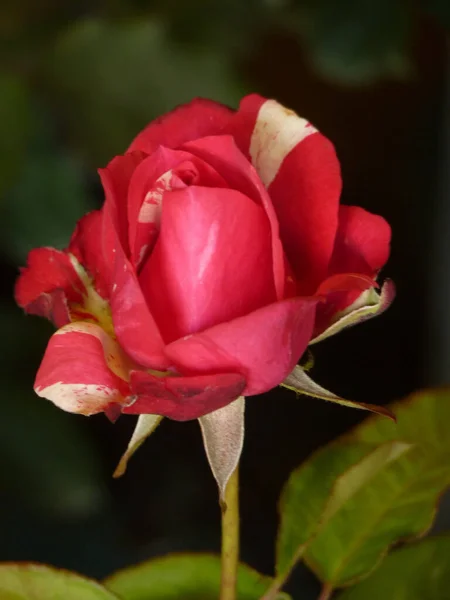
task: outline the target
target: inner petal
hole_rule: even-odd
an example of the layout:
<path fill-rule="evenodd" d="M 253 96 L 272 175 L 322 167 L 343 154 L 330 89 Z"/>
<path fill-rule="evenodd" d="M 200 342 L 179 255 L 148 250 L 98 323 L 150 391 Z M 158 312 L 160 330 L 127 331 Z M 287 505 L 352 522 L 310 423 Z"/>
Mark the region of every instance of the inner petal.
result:
<path fill-rule="evenodd" d="M 234 190 L 192 186 L 187 189 L 166 193 L 162 210 L 161 229 L 155 248 L 140 274 L 141 287 L 166 343 L 222 322 L 241 316 L 276 300 L 272 263 L 270 227 L 263 209 L 246 196 Z"/>

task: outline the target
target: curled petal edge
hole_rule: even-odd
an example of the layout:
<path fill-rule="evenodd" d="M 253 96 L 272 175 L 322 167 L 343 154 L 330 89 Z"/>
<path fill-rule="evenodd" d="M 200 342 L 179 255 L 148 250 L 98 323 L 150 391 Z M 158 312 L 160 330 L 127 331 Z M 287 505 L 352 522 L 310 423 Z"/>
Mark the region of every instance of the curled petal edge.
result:
<path fill-rule="evenodd" d="M 316 398 L 332 402 L 349 407 L 372 412 L 389 418 L 396 422 L 396 416 L 388 409 L 381 406 L 347 400 L 338 396 L 322 387 L 313 381 L 305 372 L 303 368 L 297 365 L 292 372 L 280 385 L 298 393 L 304 394 Z"/>
<path fill-rule="evenodd" d="M 243 446 L 244 436 L 244 420 L 245 398 L 241 396 L 226 406 L 199 418 L 203 441 L 208 461 L 219 488 L 220 500 L 224 502 L 224 495 L 227 483 L 239 462 Z"/>
<path fill-rule="evenodd" d="M 113 474 L 113 478 L 119 478 L 125 473 L 129 461 L 132 456 L 149 436 L 150 436 L 162 420 L 164 418 L 159 415 L 154 415 L 144 414 L 139 416 L 132 436 L 126 450 L 122 456 Z"/>
<path fill-rule="evenodd" d="M 325 330 L 310 341 L 310 345 L 317 343 L 340 332 L 342 330 L 360 323 L 381 314 L 387 310 L 395 298 L 395 285 L 392 280 L 386 279 L 379 294 L 374 287 L 366 290 L 358 297 L 356 301 L 344 310 L 336 314 L 334 322 Z"/>

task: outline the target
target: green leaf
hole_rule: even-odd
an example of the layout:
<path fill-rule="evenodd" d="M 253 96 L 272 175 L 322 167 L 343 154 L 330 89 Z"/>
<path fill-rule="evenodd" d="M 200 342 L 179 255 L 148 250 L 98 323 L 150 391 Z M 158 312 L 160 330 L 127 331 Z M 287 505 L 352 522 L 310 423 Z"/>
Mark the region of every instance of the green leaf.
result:
<path fill-rule="evenodd" d="M 220 577 L 220 558 L 214 555 L 202 554 L 195 554 L 189 555 L 175 554 L 152 560 L 118 572 L 105 580 L 104 585 L 125 600 L 192 600 L 217 600 L 219 595 Z M 238 574 L 238 600 L 255 600 L 261 597 L 271 584 L 271 578 L 261 575 L 246 565 L 240 564 Z M 289 596 L 283 593 L 279 593 L 275 600 L 289 600 Z"/>
<path fill-rule="evenodd" d="M 338 510 L 347 501 L 372 477 L 398 454 L 408 449 L 407 445 L 395 442 L 380 445 L 365 443 L 358 443 L 343 440 L 339 445 L 333 444 L 320 450 L 298 469 L 292 473 L 283 491 L 280 502 L 280 514 L 281 518 L 277 543 L 277 571 L 280 575 L 289 571 L 305 552 L 308 544 L 319 531 Z"/>
<path fill-rule="evenodd" d="M 2 600 L 119 600 L 116 596 L 96 582 L 82 577 L 76 574 L 37 564 L 11 564 L 0 565 L 0 596 Z"/>
<path fill-rule="evenodd" d="M 426 539 L 416 544 L 398 550 L 389 555 L 378 569 L 369 577 L 355 586 L 347 590 L 340 595 L 338 600 L 443 600 L 450 597 L 450 535 Z"/>
<path fill-rule="evenodd" d="M 26 148 L 30 135 L 32 121 L 31 106 L 29 91 L 23 82 L 13 75 L 4 74 L 0 75 L 0 154 L 1 158 L 0 165 L 0 195 L 2 195 L 12 183 L 19 173 L 25 160 Z"/>
<path fill-rule="evenodd" d="M 67 246 L 76 223 L 89 209 L 81 166 L 76 161 L 52 147 L 48 147 L 47 140 L 37 140 L 39 146 L 27 155 L 22 171 L 20 181 L 9 191 L 3 211 L 1 226 L 1 244 L 7 254 L 16 261 L 23 264 L 29 251 L 37 246 L 49 246 L 60 248 Z"/>
<path fill-rule="evenodd" d="M 48 58 L 46 83 L 53 97 L 57 99 L 65 123 L 76 142 L 97 166 L 108 162 L 114 155 L 123 153 L 137 133 L 155 117 L 196 96 L 205 96 L 226 103 L 237 104 L 241 92 L 234 79 L 228 56 L 208 47 L 198 48 L 179 46 L 171 41 L 162 22 L 150 19 L 111 21 L 90 18 L 78 21 L 61 36 L 51 51 Z"/>
<path fill-rule="evenodd" d="M 281 524 L 278 545 L 278 572 L 285 571 L 303 544 L 305 561 L 321 580 L 334 587 L 344 586 L 367 575 L 380 561 L 394 542 L 424 534 L 432 524 L 440 495 L 450 484 L 450 439 L 446 428 L 450 418 L 450 394 L 447 390 L 417 394 L 390 407 L 398 419 L 397 424 L 378 417 L 371 417 L 347 435 L 322 449 L 293 474 L 284 492 L 281 507 Z"/>
<path fill-rule="evenodd" d="M 307 48 L 309 58 L 320 74 L 333 81 L 352 85 L 371 83 L 383 77 L 390 76 L 404 78 L 410 69 L 407 54 L 407 46 L 410 29 L 410 19 L 409 8 L 406 3 L 381 0 L 374 2 L 347 0 L 297 0 L 292 11 L 286 11 L 288 28 L 300 33 Z"/>

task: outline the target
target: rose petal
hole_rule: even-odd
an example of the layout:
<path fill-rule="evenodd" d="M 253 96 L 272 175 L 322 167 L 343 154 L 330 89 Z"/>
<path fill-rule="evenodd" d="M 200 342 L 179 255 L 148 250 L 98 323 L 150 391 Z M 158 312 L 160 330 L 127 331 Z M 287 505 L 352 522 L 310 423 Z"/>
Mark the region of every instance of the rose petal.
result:
<path fill-rule="evenodd" d="M 78 222 L 75 230 L 71 238 L 67 251 L 75 256 L 79 262 L 88 273 L 94 281 L 95 290 L 106 300 L 110 294 L 111 282 L 106 279 L 110 273 L 110 266 L 105 259 L 103 251 L 102 237 L 103 227 L 103 213 L 99 210 L 95 210 L 85 216 Z"/>
<path fill-rule="evenodd" d="M 81 302 L 85 287 L 78 275 L 68 255 L 52 248 L 36 248 L 29 253 L 26 267 L 21 269 L 21 273 L 16 283 L 15 290 L 15 300 L 28 313 L 45 317 L 53 321 L 58 328 L 70 322 L 70 316 L 67 302 Z"/>
<path fill-rule="evenodd" d="M 360 207 L 343 205 L 339 210 L 339 223 L 334 247 L 329 269 L 329 274 L 354 272 L 365 274 L 373 277 L 384 265 L 388 260 L 390 249 L 391 229 L 387 222 L 382 217 L 368 212 Z"/>
<path fill-rule="evenodd" d="M 223 500 L 226 486 L 231 475 L 238 465 L 243 446 L 244 436 L 244 420 L 245 398 L 241 396 L 227 406 L 206 415 L 199 419 L 206 454 L 212 471 L 218 485 L 221 499 Z"/>
<path fill-rule="evenodd" d="M 317 299 L 305 298 L 294 298 L 266 306 L 245 316 L 173 342 L 165 348 L 165 353 L 182 374 L 198 374 L 204 372 L 237 371 L 245 376 L 247 383 L 243 395 L 248 396 L 262 393 L 280 384 L 292 370 L 306 348 L 311 336 Z"/>
<path fill-rule="evenodd" d="M 126 361 L 117 343 L 100 327 L 91 323 L 80 322 L 67 325 L 58 330 L 51 338 L 36 377 L 34 389 L 38 395 L 52 401 L 56 405 L 66 411 L 88 415 L 101 412 L 111 403 L 121 403 L 130 390 L 126 381 L 128 376 Z"/>
<path fill-rule="evenodd" d="M 183 146 L 187 151 L 203 159 L 224 177 L 228 183 L 229 187 L 240 191 L 263 206 L 270 224 L 273 262 L 274 279 L 278 300 L 284 299 L 285 260 L 284 253 L 279 234 L 278 220 L 269 195 L 256 171 L 239 149 L 231 136 L 214 136 L 188 143 Z"/>
<path fill-rule="evenodd" d="M 139 416 L 133 433 L 129 443 L 125 452 L 122 456 L 116 469 L 112 477 L 117 478 L 123 475 L 125 472 L 129 461 L 132 456 L 156 428 L 164 417 L 157 415 L 149 415 L 145 414 Z"/>
<path fill-rule="evenodd" d="M 232 123 L 232 130 L 239 147 L 250 157 L 259 175 L 268 188 L 279 221 L 281 237 L 285 251 L 297 278 L 300 294 L 310 294 L 325 277 L 332 252 L 338 223 L 338 207 L 341 188 L 341 181 L 339 164 L 332 144 L 306 121 L 273 100 L 267 100 L 255 94 L 243 99 Z"/>
<path fill-rule="evenodd" d="M 170 376 L 158 377 L 144 371 L 132 371 L 131 376 L 131 394 L 136 397 L 135 402 L 124 408 L 122 413 L 133 414 L 158 414 L 180 421 L 192 420 L 219 409 L 231 402 L 240 395 L 245 386 L 245 380 L 242 375 L 234 373 L 225 373 L 187 377 Z"/>
<path fill-rule="evenodd" d="M 207 99 L 197 98 L 189 103 L 179 106 L 172 111 L 153 121 L 142 131 L 136 137 L 130 146 L 129 151 L 139 150 L 151 154 L 161 145 L 174 148 L 188 141 L 211 135 L 218 135 L 228 123 L 234 111 L 219 103 Z"/>
<path fill-rule="evenodd" d="M 296 366 L 291 374 L 285 379 L 281 385 L 293 391 L 313 397 L 358 409 L 370 411 L 390 418 L 395 421 L 396 419 L 393 413 L 388 409 L 381 406 L 357 402 L 346 400 L 330 392 L 313 381 L 300 366 Z"/>
<path fill-rule="evenodd" d="M 354 303 L 343 310 L 334 314 L 331 322 L 323 319 L 323 315 L 320 312 L 321 307 L 318 306 L 314 339 L 309 343 L 312 344 L 319 342 L 339 332 L 344 329 L 365 321 L 386 311 L 395 297 L 395 284 L 390 280 L 386 280 L 383 285 L 380 294 L 373 288 L 368 289 L 361 294 Z"/>
<path fill-rule="evenodd" d="M 111 272 L 110 278 L 114 283 L 111 288 L 110 299 L 112 317 L 115 333 L 120 344 L 127 354 L 140 365 L 150 368 L 163 370 L 169 366 L 167 360 L 163 354 L 163 348 L 164 344 L 159 330 L 144 298 L 138 282 L 136 273 L 126 256 L 114 225 L 114 207 L 109 203 L 104 205 L 103 214 L 103 241 L 108 247 L 107 253 Z"/>
<path fill-rule="evenodd" d="M 148 368 L 163 370 L 169 366 L 169 362 L 163 353 L 164 343 L 157 325 L 151 313 L 140 288 L 135 271 L 127 259 L 118 250 L 116 254 L 116 265 L 114 279 L 114 284 L 111 295 L 111 309 L 115 333 L 121 345 L 130 357 L 139 364 Z"/>
<path fill-rule="evenodd" d="M 113 262 L 115 249 L 118 241 L 128 258 L 129 254 L 127 204 L 128 198 L 128 191 L 131 178 L 136 168 L 146 156 L 141 152 L 131 152 L 123 156 L 117 156 L 104 168 L 98 171 L 105 194 L 105 203 L 102 211 L 108 214 L 108 225 L 103 224 L 102 244 L 105 255 L 106 266 Z"/>
<path fill-rule="evenodd" d="M 167 191 L 184 188 L 188 185 L 200 185 L 210 187 L 228 187 L 224 179 L 209 165 L 197 157 L 187 152 L 160 147 L 137 167 L 131 179 L 128 194 L 129 237 L 132 263 L 137 265 L 141 263 L 146 254 L 150 253 L 157 236 L 160 222 L 163 197 Z"/>
<path fill-rule="evenodd" d="M 163 208 L 160 235 L 153 252 L 141 272 L 139 281 L 152 313 L 167 343 L 183 336 L 241 316 L 275 300 L 269 225 L 263 209 L 241 193 L 233 190 L 191 186 L 185 190 L 172 192 L 166 195 Z"/>

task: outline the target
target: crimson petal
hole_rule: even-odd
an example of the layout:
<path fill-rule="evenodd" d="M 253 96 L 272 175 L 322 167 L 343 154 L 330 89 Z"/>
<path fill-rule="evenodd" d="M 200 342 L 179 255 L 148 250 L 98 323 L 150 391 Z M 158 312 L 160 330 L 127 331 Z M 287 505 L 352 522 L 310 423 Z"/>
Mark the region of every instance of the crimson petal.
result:
<path fill-rule="evenodd" d="M 78 322 L 63 326 L 51 337 L 36 377 L 34 389 L 38 395 L 52 401 L 56 405 L 66 411 L 88 415 L 103 412 L 110 404 L 121 403 L 129 393 L 127 381 L 128 373 L 126 361 L 118 344 L 100 327 L 92 323 Z"/>
<path fill-rule="evenodd" d="M 144 130 L 139 133 L 130 146 L 129 151 L 141 150 L 149 155 L 162 145 L 168 147 L 175 148 L 186 142 L 210 135 L 218 135 L 228 123 L 234 111 L 219 103 L 204 98 L 197 98 L 188 103 L 177 107 L 172 111 L 151 122 Z"/>
<path fill-rule="evenodd" d="M 15 297 L 18 304 L 28 313 L 45 317 L 53 321 L 56 326 L 60 327 L 70 322 L 70 316 L 68 306 L 68 301 L 78 303 L 82 301 L 82 295 L 86 288 L 78 275 L 69 257 L 66 253 L 50 248 L 36 248 L 29 253 L 26 267 L 21 269 L 21 273 L 16 283 L 15 290 Z"/>
<path fill-rule="evenodd" d="M 176 341 L 166 346 L 165 353 L 182 374 L 199 374 L 203 372 L 238 371 L 245 375 L 247 383 L 242 395 L 247 396 L 263 393 L 280 384 L 294 368 L 307 346 L 311 337 L 317 298 L 294 298 L 266 306 L 243 317 L 238 318 Z"/>
<path fill-rule="evenodd" d="M 179 190 L 166 194 L 163 207 L 160 234 L 154 250 L 141 272 L 139 281 L 153 315 L 167 343 L 183 336 L 241 316 L 275 300 L 269 223 L 262 208 L 239 192 L 227 189 L 191 186 L 183 190 Z"/>
<path fill-rule="evenodd" d="M 228 405 L 240 395 L 245 386 L 245 379 L 241 374 L 233 373 L 225 373 L 187 377 L 170 376 L 162 377 L 155 376 L 145 371 L 132 371 L 130 383 L 131 392 L 136 399 L 134 403 L 124 408 L 122 413 L 133 414 L 148 414 L 165 416 L 174 420 L 183 421 L 195 419 Z"/>
<path fill-rule="evenodd" d="M 263 182 L 267 186 L 279 220 L 281 238 L 290 263 L 297 277 L 300 293 L 305 294 L 313 293 L 318 284 L 325 278 L 333 248 L 338 222 L 338 209 L 341 186 L 340 168 L 333 145 L 309 123 L 273 100 L 268 100 L 257 95 L 250 95 L 242 100 L 238 111 L 233 119 L 231 129 L 240 148 L 251 160 Z"/>

